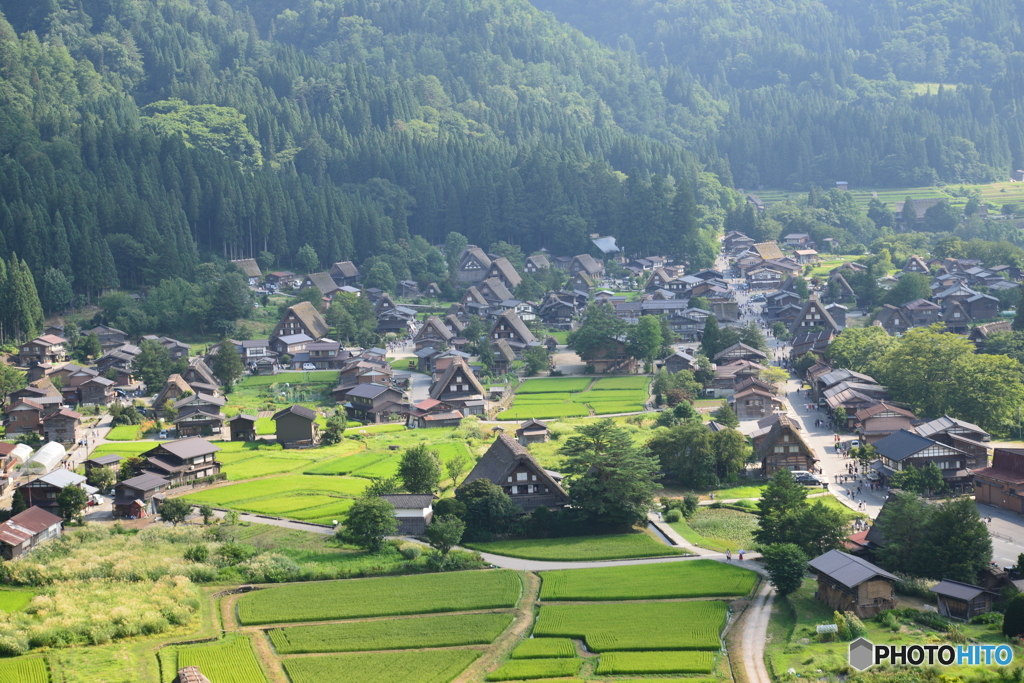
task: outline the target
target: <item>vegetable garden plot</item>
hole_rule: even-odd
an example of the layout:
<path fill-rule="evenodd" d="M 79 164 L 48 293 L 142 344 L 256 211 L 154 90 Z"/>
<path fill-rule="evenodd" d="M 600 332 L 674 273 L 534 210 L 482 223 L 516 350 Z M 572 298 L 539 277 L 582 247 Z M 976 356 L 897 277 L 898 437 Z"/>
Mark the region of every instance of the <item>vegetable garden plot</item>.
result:
<path fill-rule="evenodd" d="M 335 624 L 291 627 L 271 630 L 269 636 L 278 654 L 290 654 L 376 650 L 407 649 L 483 644 L 490 644 L 513 622 L 512 614 L 469 614 Z"/>
<path fill-rule="evenodd" d="M 50 679 L 44 659 L 40 657 L 20 657 L 18 658 L 0 660 L 0 683 L 49 683 Z"/>
<path fill-rule="evenodd" d="M 583 639 L 591 651 L 718 650 L 720 646 L 719 635 L 725 624 L 727 613 L 725 603 L 718 601 L 692 601 L 688 602 L 625 603 L 608 603 L 576 605 L 542 605 L 533 633 L 535 637 L 555 636 Z"/>
<path fill-rule="evenodd" d="M 516 390 L 516 394 L 546 393 L 563 392 L 579 392 L 585 390 L 591 383 L 591 378 L 543 378 L 541 379 L 530 379 L 523 382 Z"/>
<path fill-rule="evenodd" d="M 198 666 L 203 674 L 213 683 L 265 683 L 266 679 L 257 661 L 249 639 L 245 637 L 237 637 L 226 642 L 210 645 L 179 648 L 177 655 L 178 669 L 187 666 Z"/>
<path fill-rule="evenodd" d="M 712 652 L 694 651 L 666 652 L 611 652 L 602 654 L 596 672 L 600 675 L 633 674 L 710 673 L 714 666 L 714 656 Z"/>
<path fill-rule="evenodd" d="M 287 658 L 283 660 L 284 669 L 293 683 L 448 683 L 469 666 L 481 653 L 473 650 L 448 650 L 444 651 L 399 652 Z"/>
<path fill-rule="evenodd" d="M 511 652 L 511 659 L 565 658 L 576 657 L 576 649 L 572 640 L 567 638 L 531 638 L 525 640 Z"/>
<path fill-rule="evenodd" d="M 617 600 L 745 596 L 752 590 L 757 578 L 753 571 L 711 560 L 694 560 L 692 561 L 629 566 L 550 571 L 541 572 L 542 584 L 540 599 L 547 601 Z"/>
<path fill-rule="evenodd" d="M 570 659 L 529 659 L 509 661 L 487 675 L 485 681 L 499 681 L 550 678 L 555 678 L 575 675 L 579 670 L 583 660 L 576 658 Z"/>
<path fill-rule="evenodd" d="M 595 391 L 630 389 L 636 390 L 639 389 L 646 390 L 650 383 L 652 378 L 645 376 L 632 376 L 628 377 L 613 377 L 598 379 L 590 390 Z"/>
<path fill-rule="evenodd" d="M 238 599 L 238 619 L 246 625 L 328 620 L 501 608 L 512 608 L 521 595 L 521 581 L 514 571 L 496 571 L 417 575 L 283 585 L 247 594 Z"/>

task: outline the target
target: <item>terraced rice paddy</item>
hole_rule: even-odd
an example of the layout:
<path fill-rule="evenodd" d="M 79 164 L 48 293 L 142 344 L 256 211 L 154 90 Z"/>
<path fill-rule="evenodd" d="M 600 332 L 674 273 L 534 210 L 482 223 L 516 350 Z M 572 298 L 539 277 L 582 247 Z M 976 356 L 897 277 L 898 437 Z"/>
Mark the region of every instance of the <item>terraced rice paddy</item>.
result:
<path fill-rule="evenodd" d="M 710 560 L 694 560 L 690 561 L 630 566 L 550 571 L 541 572 L 542 584 L 540 598 L 545 601 L 630 600 L 711 597 L 737 597 L 749 594 L 756 582 L 756 574 L 752 571 Z"/>
<path fill-rule="evenodd" d="M 245 625 L 347 619 L 514 607 L 523 589 L 516 572 L 502 570 L 497 571 L 418 575 L 283 585 L 247 594 L 238 600 L 238 619 Z"/>
<path fill-rule="evenodd" d="M 284 668 L 293 683 L 448 683 L 471 664 L 482 653 L 472 650 L 445 650 L 441 651 L 395 652 L 288 658 L 283 661 Z"/>
<path fill-rule="evenodd" d="M 278 654 L 290 654 L 426 648 L 484 644 L 492 643 L 512 622 L 512 614 L 466 614 L 428 617 L 292 627 L 270 630 L 269 636 Z"/>
<path fill-rule="evenodd" d="M 682 555 L 688 554 L 681 549 L 664 545 L 646 533 L 632 533 L 615 535 L 574 537 L 547 539 L 522 539 L 484 543 L 464 543 L 464 545 L 478 551 L 525 559 L 553 561 L 589 561 Z"/>
<path fill-rule="evenodd" d="M 249 639 L 244 637 L 236 637 L 225 642 L 209 645 L 179 648 L 177 652 L 177 667 L 198 666 L 204 675 L 213 683 L 265 683 L 266 679 L 258 663 Z"/>
<path fill-rule="evenodd" d="M 532 634 L 537 637 L 566 637 L 584 640 L 589 650 L 596 652 L 619 651 L 698 650 L 717 651 L 720 647 L 719 635 L 725 624 L 727 612 L 725 603 L 718 601 L 692 601 L 688 602 L 613 603 L 563 605 L 542 605 Z"/>
<path fill-rule="evenodd" d="M 197 504 L 205 503 L 259 514 L 284 515 L 306 521 L 329 523 L 350 507 L 354 500 L 369 484 L 369 480 L 345 477 L 315 477 L 299 475 L 286 475 L 209 489 L 189 495 L 186 499 Z"/>
<path fill-rule="evenodd" d="M 714 667 L 714 656 L 712 652 L 690 651 L 678 651 L 674 652 L 610 652 L 601 655 L 596 673 L 600 675 L 643 674 L 673 674 L 710 673 Z"/>
<path fill-rule="evenodd" d="M 567 638 L 531 638 L 524 641 L 514 649 L 510 656 L 514 659 L 565 658 L 576 657 L 576 649 L 572 640 Z"/>
<path fill-rule="evenodd" d="M 548 659 L 514 660 L 507 662 L 486 676 L 486 681 L 496 681 L 519 680 L 545 678 L 555 678 L 575 675 L 579 670 L 582 664 L 582 660 L 577 658 L 569 659 Z"/>
<path fill-rule="evenodd" d="M 544 419 L 587 416 L 591 414 L 600 415 L 643 411 L 649 398 L 648 387 L 650 380 L 647 376 L 605 377 L 592 382 L 582 378 L 549 378 L 525 381 L 517 390 L 512 406 L 497 417 L 503 420 Z"/>

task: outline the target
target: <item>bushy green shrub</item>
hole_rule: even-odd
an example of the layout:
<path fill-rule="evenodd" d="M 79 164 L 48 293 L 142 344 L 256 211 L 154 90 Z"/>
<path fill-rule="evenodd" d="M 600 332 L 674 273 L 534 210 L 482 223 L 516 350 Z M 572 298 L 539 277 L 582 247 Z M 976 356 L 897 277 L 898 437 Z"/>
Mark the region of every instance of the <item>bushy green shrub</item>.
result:
<path fill-rule="evenodd" d="M 973 617 L 970 621 L 971 624 L 996 624 L 1001 623 L 1003 619 L 1003 615 L 997 612 L 990 612 Z"/>
<path fill-rule="evenodd" d="M 207 561 L 209 557 L 209 550 L 207 546 L 202 544 L 194 544 L 185 549 L 184 559 L 191 562 L 199 563 Z"/>
<path fill-rule="evenodd" d="M 843 612 L 844 613 L 849 633 L 849 639 L 854 640 L 862 636 L 866 635 L 867 631 L 866 627 L 856 614 L 850 611 Z"/>
<path fill-rule="evenodd" d="M 419 558 L 422 553 L 422 546 L 415 543 L 406 542 L 401 544 L 399 547 L 399 551 L 405 560 L 413 561 Z"/>
<path fill-rule="evenodd" d="M 678 509 L 670 509 L 664 516 L 665 521 L 669 523 L 675 523 L 681 521 L 682 517 L 682 512 Z"/>
<path fill-rule="evenodd" d="M 298 564 L 286 556 L 272 553 L 253 557 L 238 565 L 237 567 L 249 581 L 256 583 L 280 583 L 294 581 L 298 579 L 302 571 Z"/>
<path fill-rule="evenodd" d="M 918 611 L 913 617 L 914 622 L 933 629 L 941 631 L 946 631 L 950 623 L 948 619 L 934 612 L 924 612 Z"/>

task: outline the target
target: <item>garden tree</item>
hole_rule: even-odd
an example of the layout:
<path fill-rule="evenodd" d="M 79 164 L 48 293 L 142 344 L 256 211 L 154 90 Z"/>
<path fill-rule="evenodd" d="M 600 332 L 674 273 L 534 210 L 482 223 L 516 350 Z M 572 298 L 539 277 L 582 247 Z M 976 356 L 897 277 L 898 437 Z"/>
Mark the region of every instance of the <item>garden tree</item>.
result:
<path fill-rule="evenodd" d="M 495 361 L 495 357 L 493 349 L 488 339 L 484 338 L 477 343 L 478 359 L 480 363 L 488 373 L 492 372 Z M 534 372 L 529 372 L 529 364 L 528 366 L 528 374 L 537 374 Z M 526 361 L 526 352 L 523 353 L 524 359 Z M 542 347 L 533 347 L 536 348 L 544 348 Z"/>
<path fill-rule="evenodd" d="M 163 419 L 170 424 L 178 417 L 178 411 L 172 399 L 166 399 L 162 408 Z"/>
<path fill-rule="evenodd" d="M 422 443 L 405 450 L 400 460 L 398 474 L 403 483 L 403 488 L 410 493 L 433 493 L 439 488 L 442 471 L 442 467 L 436 450 L 430 449 L 426 444 Z"/>
<path fill-rule="evenodd" d="M 314 248 L 307 243 L 297 250 L 296 257 L 296 261 L 300 267 L 307 273 L 312 273 L 318 271 L 320 266 L 320 260 Z"/>
<path fill-rule="evenodd" d="M 1010 638 L 1016 638 L 1024 634 L 1024 592 L 1014 596 L 1007 606 L 1003 619 L 1001 630 L 1004 635 Z"/>
<path fill-rule="evenodd" d="M 326 445 L 334 445 L 340 443 L 343 439 L 345 430 L 347 426 L 347 420 L 345 416 L 339 415 L 332 415 L 327 420 L 325 429 L 321 439 L 322 443 Z"/>
<path fill-rule="evenodd" d="M 81 338 L 79 345 L 79 349 L 82 356 L 86 359 L 98 359 L 103 353 L 101 344 L 98 338 L 98 334 L 91 333 Z"/>
<path fill-rule="evenodd" d="M 863 328 L 846 327 L 828 346 L 828 356 L 832 359 L 836 366 L 864 373 L 871 374 L 875 365 L 881 358 L 898 344 L 898 340 L 892 337 L 881 326 L 871 326 Z"/>
<path fill-rule="evenodd" d="M 209 313 L 211 321 L 232 321 L 250 317 L 253 309 L 253 298 L 246 279 L 241 273 L 233 271 L 224 274 L 212 293 Z"/>
<path fill-rule="evenodd" d="M 27 384 L 27 380 L 26 375 L 23 371 L 5 363 L 0 363 L 0 408 L 2 408 L 9 394 L 24 388 Z"/>
<path fill-rule="evenodd" d="M 1008 331 L 1006 332 L 997 332 L 990 335 L 985 339 L 984 349 L 984 353 L 990 355 L 1004 355 L 1020 362 L 1024 362 L 1024 332 Z"/>
<path fill-rule="evenodd" d="M 455 498 L 442 498 L 435 501 L 433 505 L 433 514 L 437 517 L 453 515 L 461 519 L 465 518 L 466 506 Z"/>
<path fill-rule="evenodd" d="M 541 346 L 535 346 L 527 349 L 522 354 L 527 374 L 532 376 L 537 374 L 548 367 L 548 353 L 545 347 Z"/>
<path fill-rule="evenodd" d="M 325 320 L 331 327 L 337 340 L 350 341 L 357 335 L 357 330 L 354 319 L 347 309 L 340 297 L 336 297 L 332 300 L 328 309 L 325 314 Z"/>
<path fill-rule="evenodd" d="M 444 555 L 448 554 L 452 547 L 456 546 L 461 540 L 467 524 L 459 517 L 452 515 L 446 515 L 434 518 L 426 530 L 426 534 L 429 544 Z"/>
<path fill-rule="evenodd" d="M 94 467 L 89 473 L 87 480 L 90 485 L 95 487 L 100 490 L 104 491 L 111 487 L 115 482 L 116 478 L 114 472 L 110 469 L 106 467 Z"/>
<path fill-rule="evenodd" d="M 689 307 L 696 308 L 706 311 L 711 311 L 711 303 L 709 298 L 701 296 L 696 297 L 691 297 L 689 303 Z"/>
<path fill-rule="evenodd" d="M 958 236 L 949 235 L 938 238 L 931 249 L 933 255 L 937 258 L 966 258 L 966 253 L 963 241 Z"/>
<path fill-rule="evenodd" d="M 909 302 L 920 298 L 929 299 L 932 294 L 929 277 L 923 274 L 911 272 L 906 272 L 901 274 L 897 284 L 884 295 L 883 302 L 897 307 Z"/>
<path fill-rule="evenodd" d="M 960 210 L 952 206 L 948 199 L 943 199 L 927 209 L 924 214 L 922 227 L 924 231 L 936 233 L 943 232 L 952 232 L 956 227 L 960 221 Z"/>
<path fill-rule="evenodd" d="M 380 497 L 365 496 L 355 501 L 346 513 L 343 528 L 337 532 L 337 536 L 345 542 L 362 548 L 372 553 L 379 552 L 384 546 L 385 537 L 396 534 L 398 527 L 394 505 Z"/>
<path fill-rule="evenodd" d="M 64 487 L 56 497 L 56 501 L 62 517 L 68 522 L 75 520 L 81 523 L 82 512 L 88 501 L 88 495 L 83 489 L 73 485 L 69 485 Z"/>
<path fill-rule="evenodd" d="M 982 521 L 975 502 L 967 497 L 960 497 L 944 501 L 936 506 L 929 521 L 920 550 L 926 556 L 922 561 L 928 570 L 927 577 L 939 580 L 945 578 L 965 582 L 975 581 L 978 574 L 987 567 L 992 555 L 992 544 L 987 525 Z"/>
<path fill-rule="evenodd" d="M 753 321 L 749 321 L 739 330 L 739 341 L 746 345 L 764 352 L 770 350 L 764 334 L 759 325 Z"/>
<path fill-rule="evenodd" d="M 462 336 L 472 343 L 476 343 L 490 331 L 484 319 L 472 314 L 463 331 Z"/>
<path fill-rule="evenodd" d="M 334 324 L 342 326 L 341 332 L 347 332 L 349 336 L 344 338 L 364 346 L 370 346 L 376 339 L 376 317 L 373 310 L 373 305 L 365 295 L 360 295 L 344 292 L 336 293 L 328 310 L 328 316 L 332 316 L 331 311 L 335 311 L 333 316 Z M 351 329 L 346 328 L 347 322 L 340 310 L 346 311 L 351 319 Z M 327 320 L 331 325 L 331 319 Z"/>
<path fill-rule="evenodd" d="M 751 453 L 751 448 L 746 437 L 736 429 L 726 429 L 712 434 L 712 446 L 716 461 L 716 472 L 720 480 L 731 480 L 739 474 L 744 471 L 747 461 Z"/>
<path fill-rule="evenodd" d="M 768 366 L 759 372 L 759 378 L 775 386 L 781 393 L 786 394 L 785 389 L 789 379 L 789 372 L 781 367 L 775 366 Z"/>
<path fill-rule="evenodd" d="M 934 463 L 930 462 L 920 469 L 916 468 L 911 462 L 905 469 L 894 473 L 890 482 L 891 487 L 922 495 L 943 494 L 949 489 L 942 476 L 942 472 Z"/>
<path fill-rule="evenodd" d="M 735 428 L 739 426 L 739 420 L 732 408 L 729 406 L 728 401 L 723 401 L 720 407 L 713 412 L 712 415 L 713 419 L 726 427 Z"/>
<path fill-rule="evenodd" d="M 363 495 L 367 497 L 373 497 L 402 492 L 402 483 L 398 477 L 389 477 L 385 478 L 379 477 L 370 477 L 371 483 L 365 490 Z"/>
<path fill-rule="evenodd" d="M 458 264 L 459 258 L 469 243 L 465 236 L 460 233 L 452 231 L 448 233 L 444 243 L 444 253 L 450 271 L 454 272 Z"/>
<path fill-rule="evenodd" d="M 808 352 L 796 360 L 793 367 L 800 376 L 806 377 L 807 371 L 812 367 L 819 362 L 819 358 L 812 353 Z"/>
<path fill-rule="evenodd" d="M 567 343 L 582 359 L 591 357 L 606 347 L 610 339 L 614 339 L 626 332 L 626 323 L 616 315 L 611 305 L 605 302 L 591 304 L 586 308 L 579 328 L 569 333 Z"/>
<path fill-rule="evenodd" d="M 11 254 L 10 260 L 5 262 L 0 254 L 0 342 L 32 339 L 41 333 L 44 323 L 44 314 L 35 281 L 25 260 L 19 260 L 16 254 Z M 11 222 L 9 213 L 4 213 L 8 218 L 5 226 L 8 230 L 15 229 Z"/>
<path fill-rule="evenodd" d="M 204 504 L 199 507 L 199 512 L 203 519 L 204 525 L 209 525 L 214 516 L 214 509 L 210 504 Z"/>
<path fill-rule="evenodd" d="M 833 418 L 838 431 L 845 431 L 847 426 L 847 420 L 848 418 L 846 409 L 840 405 L 833 412 Z"/>
<path fill-rule="evenodd" d="M 791 543 L 777 543 L 766 546 L 762 552 L 762 559 L 771 583 L 779 595 L 788 595 L 796 591 L 801 586 L 807 567 L 807 557 L 799 547 Z"/>
<path fill-rule="evenodd" d="M 925 536 L 922 530 L 927 529 L 933 513 L 932 507 L 916 495 L 909 492 L 901 492 L 892 495 L 878 516 L 876 522 L 885 540 L 884 546 L 877 552 L 878 564 L 891 571 L 897 571 L 916 576 L 924 576 L 928 573 L 925 565 L 932 560 L 924 554 Z"/>
<path fill-rule="evenodd" d="M 11 511 L 11 515 L 13 516 L 21 513 L 28 509 L 27 503 L 21 490 L 17 488 L 12 496 Z"/>
<path fill-rule="evenodd" d="M 364 286 L 368 288 L 377 288 L 387 292 L 395 292 L 397 288 L 397 280 L 390 265 L 385 260 L 376 260 L 365 274 L 363 281 Z"/>
<path fill-rule="evenodd" d="M 227 340 L 223 340 L 214 356 L 212 369 L 215 376 L 224 386 L 226 392 L 230 393 L 231 389 L 236 381 L 241 378 L 245 370 L 240 354 L 235 350 L 234 345 Z"/>
<path fill-rule="evenodd" d="M 793 287 L 794 291 L 800 298 L 802 300 L 808 299 L 810 294 L 808 284 L 805 278 L 797 276 L 793 282 Z"/>
<path fill-rule="evenodd" d="M 780 340 L 787 341 L 793 336 L 786 324 L 780 321 L 776 321 L 771 325 L 770 329 L 774 337 Z"/>
<path fill-rule="evenodd" d="M 701 422 L 687 421 L 655 435 L 648 443 L 647 448 L 660 464 L 660 469 L 685 486 L 700 489 L 711 489 L 718 485 L 717 465 L 712 434 Z M 660 415 L 672 415 L 666 411 Z M 673 415 L 672 422 L 676 421 Z"/>
<path fill-rule="evenodd" d="M 142 340 L 139 345 L 140 351 L 133 364 L 135 374 L 140 378 L 150 392 L 156 392 L 163 386 L 166 380 L 171 373 L 172 363 L 169 351 L 157 342 L 153 340 Z"/>
<path fill-rule="evenodd" d="M 800 512 L 807 504 L 806 499 L 807 493 L 806 488 L 795 480 L 789 470 L 782 469 L 776 472 L 765 488 L 757 505 L 758 528 L 753 535 L 755 541 L 763 545 L 787 542 L 788 526 L 793 515 Z"/>
<path fill-rule="evenodd" d="M 316 287 L 303 287 L 294 297 L 287 302 L 288 306 L 304 301 L 310 303 L 319 311 L 323 297 L 322 292 Z"/>
<path fill-rule="evenodd" d="M 819 501 L 804 506 L 794 514 L 788 524 L 788 541 L 798 546 L 809 557 L 816 557 L 832 549 L 843 549 L 848 535 L 847 523 L 841 512 Z"/>
<path fill-rule="evenodd" d="M 646 525 L 648 511 L 652 505 L 658 461 L 656 457 L 645 450 L 638 450 L 632 443 L 630 435 L 610 418 L 577 427 L 577 433 L 566 440 L 558 452 L 564 459 L 568 491 L 573 507 L 581 511 L 593 525 L 601 527 L 627 529 L 637 525 Z"/>
<path fill-rule="evenodd" d="M 716 317 L 711 313 L 706 319 L 704 328 L 700 344 L 700 348 L 704 356 L 712 360 L 716 354 L 724 348 L 721 343 L 721 338 L 722 334 Z"/>
<path fill-rule="evenodd" d="M 515 269 L 519 272 L 523 271 L 525 258 L 521 246 L 509 244 L 503 241 L 497 241 L 489 246 L 488 253 L 493 254 L 497 257 L 503 257 L 507 259 Z"/>
<path fill-rule="evenodd" d="M 657 353 L 661 348 L 662 344 L 661 323 L 657 316 L 641 316 L 636 325 L 631 326 L 626 335 L 626 353 L 649 364 L 652 363 Z"/>
<path fill-rule="evenodd" d="M 502 488 L 485 479 L 480 478 L 456 488 L 455 497 L 458 502 L 465 506 L 465 513 L 463 518 L 466 523 L 467 538 L 471 540 L 488 539 L 493 536 L 507 533 L 519 515 L 519 509 Z"/>
<path fill-rule="evenodd" d="M 687 420 L 700 419 L 700 415 L 689 400 L 683 400 L 674 407 L 672 411 L 674 417 L 680 420 Z"/>
<path fill-rule="evenodd" d="M 652 384 L 653 394 L 667 396 L 671 390 L 680 390 L 686 399 L 693 400 L 699 397 L 701 390 L 701 385 L 695 380 L 693 371 L 683 370 L 671 374 L 666 368 L 662 367 L 655 373 Z"/>
<path fill-rule="evenodd" d="M 444 464 L 445 470 L 448 476 L 452 481 L 452 487 L 457 488 L 459 484 L 459 478 L 463 476 L 467 473 L 470 463 L 469 458 L 462 454 L 459 454 L 449 460 Z"/>
<path fill-rule="evenodd" d="M 895 215 L 888 205 L 876 197 L 871 199 L 868 206 L 867 217 L 874 222 L 877 228 L 881 228 L 886 227 L 890 228 L 895 227 Z"/>
<path fill-rule="evenodd" d="M 696 358 L 697 370 L 694 371 L 694 379 L 703 386 L 705 387 L 713 381 L 715 374 L 713 366 L 709 358 L 703 352 L 698 352 Z"/>
<path fill-rule="evenodd" d="M 175 526 L 186 521 L 188 517 L 192 512 L 192 505 L 186 500 L 182 498 L 171 498 L 163 501 L 160 505 L 159 514 L 162 521 L 169 522 Z"/>

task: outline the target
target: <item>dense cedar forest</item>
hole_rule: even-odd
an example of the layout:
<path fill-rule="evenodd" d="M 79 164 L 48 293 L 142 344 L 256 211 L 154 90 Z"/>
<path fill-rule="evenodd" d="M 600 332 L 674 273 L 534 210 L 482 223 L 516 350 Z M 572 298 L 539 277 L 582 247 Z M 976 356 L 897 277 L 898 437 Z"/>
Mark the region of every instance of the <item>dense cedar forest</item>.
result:
<path fill-rule="evenodd" d="M 877 0 L 718 3 L 707 0 L 623 1 L 537 0 L 519 0 L 0 0 L 0 165 L 0 253 L 25 263 L 39 290 L 71 288 L 81 300 L 112 286 L 132 288 L 191 277 L 203 259 L 259 257 L 278 268 L 301 267 L 300 249 L 320 268 L 340 260 L 384 259 L 398 278 L 433 279 L 444 270 L 430 248 L 453 230 L 486 247 L 498 241 L 570 254 L 588 249 L 590 233 L 614 234 L 629 253 L 668 253 L 704 267 L 712 261 L 721 229 L 750 222 L 732 186 L 804 188 L 837 180 L 893 186 L 993 180 L 1022 165 L 1022 118 L 1013 115 L 1024 97 L 1021 0 L 900 3 L 900 12 Z M 852 242 L 871 243 L 873 226 L 839 226 Z"/>

